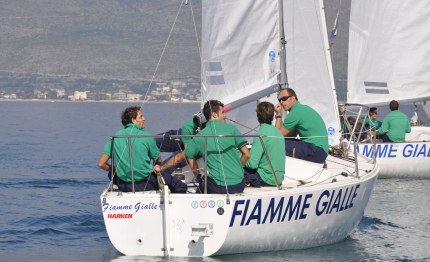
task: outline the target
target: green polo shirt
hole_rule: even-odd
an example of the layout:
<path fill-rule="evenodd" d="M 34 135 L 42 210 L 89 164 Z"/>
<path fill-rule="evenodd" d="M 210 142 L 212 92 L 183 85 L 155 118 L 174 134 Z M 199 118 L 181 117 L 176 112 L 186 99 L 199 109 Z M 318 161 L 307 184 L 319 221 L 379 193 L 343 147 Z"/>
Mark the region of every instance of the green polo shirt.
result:
<path fill-rule="evenodd" d="M 362 119 L 362 121 L 364 120 L 364 123 L 369 125 L 370 126 L 370 130 L 372 130 L 373 131 L 379 129 L 382 124 L 382 122 L 377 120 L 377 119 L 372 120 L 368 117 L 364 119 Z"/>
<path fill-rule="evenodd" d="M 134 178 L 136 182 L 143 180 L 151 174 L 153 170 L 153 165 L 151 160 L 156 160 L 161 155 L 153 137 L 149 137 L 147 138 L 131 138 L 133 162 Z M 128 142 L 128 138 L 114 138 L 114 149 L 113 151 L 114 165 L 116 169 L 116 173 L 119 178 L 126 182 L 131 182 L 132 180 L 130 164 L 130 156 Z M 117 132 L 114 136 L 151 136 L 151 134 L 138 126 L 133 124 L 127 124 L 125 128 Z M 111 156 L 112 139 L 106 143 L 103 152 L 105 154 Z"/>
<path fill-rule="evenodd" d="M 267 124 L 262 124 L 257 134 L 259 136 L 268 136 L 262 139 L 272 166 L 278 181 L 281 184 L 284 178 L 285 170 L 285 145 L 283 135 L 275 126 Z M 246 162 L 246 167 L 250 169 L 257 169 L 258 173 L 264 182 L 271 185 L 276 185 L 274 177 L 260 140 L 261 139 L 256 137 L 253 140 L 251 151 L 251 158 Z"/>
<path fill-rule="evenodd" d="M 313 109 L 307 105 L 303 105 L 298 102 L 296 102 L 293 106 L 288 114 L 284 120 L 283 125 L 287 130 L 295 129 L 300 136 L 302 141 L 313 145 L 322 148 L 327 154 L 329 150 L 327 128 L 321 116 Z"/>
<path fill-rule="evenodd" d="M 195 133 L 194 123 L 192 119 L 190 120 L 188 120 L 182 125 L 181 130 L 181 134 L 184 135 L 196 135 L 197 133 L 196 131 Z M 182 142 L 187 145 L 192 138 L 192 137 L 182 137 Z"/>
<path fill-rule="evenodd" d="M 394 142 L 405 142 L 405 133 L 411 133 L 411 128 L 408 116 L 398 110 L 394 110 L 389 113 L 383 120 L 381 127 L 378 129 L 378 133 L 382 135 L 386 133 L 390 140 Z"/>
<path fill-rule="evenodd" d="M 244 171 L 240 159 L 240 154 L 236 151 L 247 144 L 246 138 L 240 137 L 230 137 L 226 138 L 218 137 L 216 138 L 207 138 L 207 165 L 209 172 L 209 176 L 220 186 L 228 185 L 226 186 L 236 185 L 242 182 L 244 175 Z M 212 120 L 207 123 L 205 128 L 195 137 L 190 141 L 185 150 L 186 156 L 191 159 L 194 159 L 198 157 L 205 157 L 205 139 L 198 136 L 205 135 L 241 135 L 239 130 L 234 125 L 220 122 L 219 120 Z"/>

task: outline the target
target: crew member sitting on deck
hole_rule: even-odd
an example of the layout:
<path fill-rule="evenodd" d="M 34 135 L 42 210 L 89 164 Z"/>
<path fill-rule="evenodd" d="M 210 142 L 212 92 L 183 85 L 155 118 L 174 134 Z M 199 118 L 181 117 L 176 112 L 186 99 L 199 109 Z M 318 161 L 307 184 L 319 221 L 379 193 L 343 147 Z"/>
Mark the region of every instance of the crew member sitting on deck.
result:
<path fill-rule="evenodd" d="M 114 173 L 110 177 L 122 192 L 133 192 L 133 175 L 134 179 L 134 191 L 146 191 L 159 189 L 157 176 L 153 171 L 151 160 L 157 163 L 161 163 L 160 153 L 153 137 L 140 137 L 152 135 L 144 130 L 144 123 L 145 119 L 140 110 L 140 107 L 133 106 L 125 109 L 122 114 L 121 118 L 124 128 L 116 133 L 113 138 L 106 143 L 103 152 L 98 161 L 98 166 L 104 170 L 111 171 L 111 167 L 108 162 L 113 153 L 114 165 Z M 164 181 L 169 187 L 171 193 L 185 193 L 187 189 L 187 185 L 177 178 L 174 177 L 170 176 L 163 176 Z M 130 157 L 132 157 L 132 168 L 130 165 Z M 127 137 L 132 137 L 130 144 Z M 129 143 L 132 148 L 130 156 Z M 132 138 L 135 136 L 140 136 L 137 138 Z M 119 136 L 128 136 L 126 137 L 117 137 Z"/>
<path fill-rule="evenodd" d="M 155 165 L 154 170 L 157 172 L 164 171 L 181 160 L 179 156 L 183 159 L 188 156 L 192 168 L 196 166 L 195 162 L 198 157 L 205 157 L 205 152 L 207 152 L 207 158 L 206 160 L 209 173 L 207 179 L 207 192 L 220 194 L 231 193 L 238 193 L 243 192 L 245 186 L 243 166 L 251 156 L 246 146 L 247 142 L 245 138 L 241 137 L 211 137 L 207 138 L 207 148 L 205 148 L 205 139 L 202 135 L 241 135 L 239 131 L 234 125 L 225 123 L 226 114 L 224 110 L 224 105 L 219 101 L 215 100 L 211 100 L 205 103 L 203 110 L 203 114 L 208 121 L 204 129 L 195 137 L 190 141 L 185 149 L 185 153 L 178 154 L 176 158 L 160 167 Z M 205 182 L 199 174 L 195 174 L 198 178 L 200 192 L 204 193 L 204 186 Z M 238 149 L 242 154 L 240 157 L 237 151 Z"/>
<path fill-rule="evenodd" d="M 156 138 L 157 146 L 165 149 L 164 152 L 169 152 L 174 149 L 177 150 L 171 154 L 162 164 L 163 165 L 170 161 L 169 168 L 163 169 L 163 173 L 167 175 L 171 175 L 176 168 L 183 168 L 188 164 L 191 168 L 191 164 L 188 160 L 188 158 L 184 158 L 183 151 L 186 147 L 192 137 L 185 136 L 180 139 L 170 139 L 166 137 L 160 139 Z M 177 132 L 177 134 L 182 135 L 196 135 L 200 130 L 204 128 L 205 124 L 205 119 L 202 118 L 200 113 L 194 115 L 193 119 L 187 120 Z M 169 135 L 177 135 L 171 130 L 164 134 Z M 194 163 L 193 172 L 198 169 L 197 162 Z"/>
<path fill-rule="evenodd" d="M 369 117 L 364 119 L 364 123 L 369 125 L 371 131 L 374 131 L 378 129 L 382 124 L 382 122 L 378 120 L 377 119 L 378 114 L 377 112 L 377 108 L 375 107 L 371 107 L 369 110 L 368 116 Z"/>
<path fill-rule="evenodd" d="M 256 113 L 260 128 L 257 133 L 258 136 L 263 136 L 263 146 L 259 137 L 254 137 L 251 150 L 251 157 L 247 162 L 245 166 L 245 184 L 256 187 L 265 186 L 276 186 L 282 184 L 285 172 L 285 145 L 282 134 L 272 123 L 274 116 L 274 105 L 269 102 L 262 102 L 257 105 Z M 276 176 L 276 181 L 273 173 L 274 172 Z M 269 157 L 270 163 L 268 160 Z"/>
<path fill-rule="evenodd" d="M 327 129 L 325 124 L 322 118 L 315 110 L 308 106 L 300 103 L 294 90 L 290 88 L 284 88 L 280 91 L 278 100 L 279 104 L 275 106 L 276 118 L 275 126 L 280 130 L 282 134 L 286 137 L 285 142 L 286 155 L 292 157 L 298 158 L 317 163 L 324 163 L 327 157 L 329 148 L 328 144 Z M 282 109 L 289 112 L 282 124 L 281 113 Z M 297 134 L 300 136 L 301 140 L 293 139 Z"/>
<path fill-rule="evenodd" d="M 411 127 L 408 116 L 398 110 L 399 106 L 398 102 L 396 100 L 392 100 L 389 105 L 391 112 L 384 118 L 381 126 L 377 130 L 372 133 L 375 135 L 380 135 L 380 138 L 385 142 L 404 142 L 406 134 L 411 132 Z"/>

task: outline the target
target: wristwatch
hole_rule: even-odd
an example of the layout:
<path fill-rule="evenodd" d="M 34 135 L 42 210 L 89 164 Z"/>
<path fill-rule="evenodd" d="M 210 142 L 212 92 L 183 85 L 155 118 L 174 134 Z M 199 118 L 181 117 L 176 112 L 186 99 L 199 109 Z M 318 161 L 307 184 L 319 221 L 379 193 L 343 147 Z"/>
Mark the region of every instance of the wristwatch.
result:
<path fill-rule="evenodd" d="M 282 116 L 280 115 L 276 115 L 275 119 L 276 118 L 277 119 L 278 118 L 282 118 Z"/>

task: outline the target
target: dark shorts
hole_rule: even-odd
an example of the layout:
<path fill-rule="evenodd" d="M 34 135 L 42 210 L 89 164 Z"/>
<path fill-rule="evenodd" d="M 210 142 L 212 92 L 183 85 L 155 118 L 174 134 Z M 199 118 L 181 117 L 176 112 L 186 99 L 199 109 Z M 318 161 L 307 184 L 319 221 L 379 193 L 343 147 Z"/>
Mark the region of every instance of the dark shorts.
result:
<path fill-rule="evenodd" d="M 243 178 L 242 182 L 236 185 L 227 186 L 221 186 L 217 185 L 215 181 L 211 178 L 207 176 L 207 193 L 212 194 L 226 194 L 228 190 L 228 194 L 241 193 L 244 191 L 245 187 L 245 181 Z M 197 178 L 197 182 L 199 183 L 199 189 L 201 191 L 196 193 L 204 193 L 204 189 L 205 183 L 201 178 Z"/>
<path fill-rule="evenodd" d="M 384 135 L 380 135 L 380 136 L 376 138 L 382 139 L 383 142 L 388 142 L 389 143 L 394 141 L 390 140 L 390 138 L 386 135 L 388 134 L 382 134 Z"/>
<path fill-rule="evenodd" d="M 285 139 L 285 144 L 286 156 L 297 158 L 312 162 L 319 163 L 324 163 L 326 159 L 328 154 L 321 148 L 308 143 L 304 142 L 300 140 L 290 139 Z"/>
<path fill-rule="evenodd" d="M 157 180 L 157 176 L 152 172 L 148 177 L 143 180 L 135 182 L 134 187 L 135 192 L 146 191 L 159 190 L 159 188 Z M 172 193 L 186 193 L 187 189 L 187 185 L 177 178 L 168 174 L 162 173 L 163 181 L 168 185 L 169 189 Z M 116 184 L 119 190 L 123 192 L 133 192 L 133 187 L 131 182 L 126 182 L 122 180 L 117 177 L 114 177 L 114 184 Z"/>
<path fill-rule="evenodd" d="M 256 169 L 250 169 L 244 168 L 245 181 L 245 185 L 248 186 L 256 187 L 269 186 L 273 186 L 264 182 L 259 174 Z"/>

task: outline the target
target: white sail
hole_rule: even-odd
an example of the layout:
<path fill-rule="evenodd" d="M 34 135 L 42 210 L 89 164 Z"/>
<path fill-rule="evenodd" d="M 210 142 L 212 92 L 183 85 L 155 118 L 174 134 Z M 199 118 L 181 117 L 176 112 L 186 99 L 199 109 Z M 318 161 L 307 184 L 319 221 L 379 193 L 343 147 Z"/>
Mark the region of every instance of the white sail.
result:
<path fill-rule="evenodd" d="M 202 102 L 212 99 L 217 99 L 227 105 L 254 94 L 277 83 L 277 79 L 280 71 L 278 16 L 277 1 L 253 0 L 230 0 L 212 1 L 202 1 L 202 73 L 203 77 Z M 230 113 L 228 117 L 235 120 L 241 116 L 241 124 L 250 127 L 258 126 L 255 114 L 255 103 Z"/>
<path fill-rule="evenodd" d="M 418 105 L 422 102 L 430 99 L 430 31 L 428 27 L 430 23 L 430 1 L 424 0 L 410 0 L 396 1 L 380 0 L 376 1 L 368 0 L 353 0 L 351 6 L 348 65 L 348 91 L 347 102 L 363 104 L 371 106 L 386 105 L 393 99 L 403 103 L 412 103 Z M 369 158 L 376 157 L 380 170 L 380 178 L 428 178 L 430 170 L 429 160 L 430 156 L 429 127 L 412 126 L 412 132 L 406 135 L 406 140 L 401 143 L 377 143 L 376 147 L 369 143 L 363 143 L 356 149 L 359 153 Z M 410 121 L 418 124 L 418 115 L 413 115 Z M 426 122 L 425 118 L 420 120 Z"/>
<path fill-rule="evenodd" d="M 324 120 L 328 130 L 330 146 L 338 144 L 339 132 L 340 125 L 333 76 L 327 33 L 325 16 L 322 1 L 317 0 L 307 1 L 294 0 L 296 1 L 287 1 L 284 5 L 284 16 L 285 32 L 287 43 L 287 73 L 290 85 L 296 92 L 300 102 L 310 106 L 320 113 Z"/>
<path fill-rule="evenodd" d="M 348 91 L 347 102 L 352 103 L 358 103 L 370 105 L 387 105 L 389 101 L 393 99 L 403 102 L 425 101 L 430 99 L 430 32 L 429 28 L 430 22 L 430 0 L 405 0 L 401 1 L 379 0 L 354 0 L 351 5 L 350 30 L 349 34 Z"/>
<path fill-rule="evenodd" d="M 203 103 L 209 99 L 217 99 L 227 104 L 233 103 L 238 100 L 254 95 L 253 101 L 267 94 L 276 92 L 276 88 L 269 88 L 279 83 L 278 77 L 281 73 L 280 41 L 279 8 L 278 1 L 256 0 L 235 0 L 213 1 L 203 1 L 202 50 L 203 61 L 202 66 L 204 88 L 202 92 Z M 283 18 L 287 43 L 286 48 L 287 74 L 290 85 L 296 92 L 300 101 L 313 107 L 322 115 L 332 138 L 339 132 L 339 122 L 330 57 L 329 56 L 325 19 L 322 4 L 319 0 L 311 1 L 297 1 L 284 1 Z M 230 112 L 228 117 L 249 127 L 257 127 L 257 121 L 255 115 L 255 103 Z M 272 95 L 269 101 L 277 103 L 276 96 Z M 264 90 L 268 91 L 256 98 L 255 94 Z M 329 139 L 335 144 L 337 139 Z"/>
<path fill-rule="evenodd" d="M 277 28 L 277 1 L 253 0 L 235 0 L 213 1 L 203 1 L 202 8 L 203 12 L 202 33 L 202 64 L 204 77 L 204 83 L 207 88 L 203 90 L 203 100 L 210 99 L 217 99 L 229 103 L 254 93 L 277 82 L 277 76 L 280 72 L 279 67 L 279 41 L 278 30 L 267 30 Z"/>

